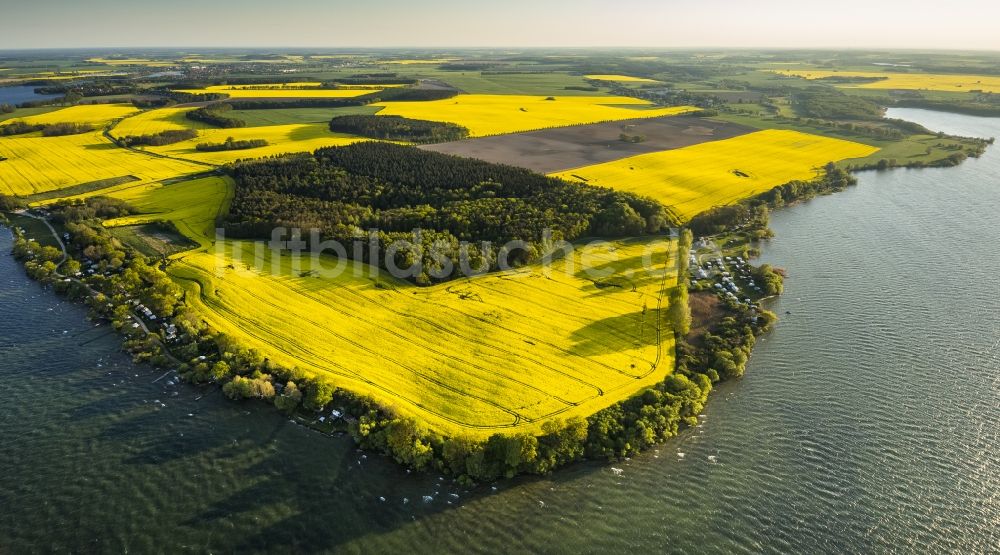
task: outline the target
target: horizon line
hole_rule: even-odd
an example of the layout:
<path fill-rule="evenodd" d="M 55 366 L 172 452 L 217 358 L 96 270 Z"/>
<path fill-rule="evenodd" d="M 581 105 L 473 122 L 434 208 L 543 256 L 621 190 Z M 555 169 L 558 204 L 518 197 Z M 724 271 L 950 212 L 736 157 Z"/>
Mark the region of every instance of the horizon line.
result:
<path fill-rule="evenodd" d="M 0 52 L 43 51 L 87 50 L 95 49 L 104 50 L 134 50 L 187 49 L 195 50 L 204 49 L 227 50 L 254 49 L 259 50 L 269 49 L 278 50 L 453 50 L 457 49 L 474 50 L 520 49 L 527 50 L 659 50 L 663 51 L 680 50 L 692 51 L 705 50 L 743 51 L 751 50 L 803 51 L 810 52 L 845 51 L 967 52 L 1000 53 L 1000 48 L 968 47 L 869 46 L 810 46 L 806 47 L 749 45 L 745 46 L 650 46 L 616 45 L 596 46 L 574 45 L 547 46 L 541 45 L 516 46 L 508 45 L 448 45 L 426 46 L 403 45 L 389 46 L 309 46 L 243 45 L 221 46 L 200 45 L 112 46 L 87 46 L 5 47 L 0 47 Z"/>

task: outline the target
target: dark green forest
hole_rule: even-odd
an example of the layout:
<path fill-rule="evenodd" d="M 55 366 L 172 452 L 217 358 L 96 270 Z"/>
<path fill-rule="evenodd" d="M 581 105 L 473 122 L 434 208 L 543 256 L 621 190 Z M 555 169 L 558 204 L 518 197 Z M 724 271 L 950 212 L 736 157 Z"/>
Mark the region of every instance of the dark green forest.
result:
<path fill-rule="evenodd" d="M 318 229 L 322 238 L 349 245 L 357 241 L 368 242 L 367 230 L 376 230 L 381 248 L 399 240 L 410 241 L 413 248 L 396 252 L 396 268 L 407 268 L 419 263 L 423 269 L 411 278 L 420 285 L 458 277 L 462 265 L 482 271 L 497 269 L 501 261 L 514 266 L 531 262 L 543 254 L 546 241 L 571 240 L 587 236 L 626 237 L 659 232 L 672 223 L 662 205 L 651 199 L 598 187 L 570 183 L 520 168 L 441 154 L 388 143 L 366 142 L 347 146 L 321 149 L 312 154 L 238 163 L 231 169 L 237 185 L 231 209 L 224 223 L 229 237 L 268 239 L 275 227 Z M 363 261 L 384 264 L 385 260 L 371 260 L 367 249 Z M 504 248 L 511 241 L 519 241 L 515 248 Z M 462 242 L 474 243 L 472 248 L 462 248 Z M 413 229 L 422 230 L 416 238 Z"/>
<path fill-rule="evenodd" d="M 333 118 L 329 124 L 330 131 L 358 135 L 375 139 L 412 142 L 420 144 L 461 140 L 469 135 L 468 129 L 456 124 L 413 119 L 399 116 L 353 115 L 346 115 Z"/>

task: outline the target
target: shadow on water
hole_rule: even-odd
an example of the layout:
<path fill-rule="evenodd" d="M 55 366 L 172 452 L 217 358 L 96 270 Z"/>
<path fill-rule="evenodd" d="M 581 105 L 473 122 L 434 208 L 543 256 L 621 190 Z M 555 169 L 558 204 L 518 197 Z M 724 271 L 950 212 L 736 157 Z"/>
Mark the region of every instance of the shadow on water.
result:
<path fill-rule="evenodd" d="M 143 449 L 123 461 L 128 464 L 139 465 L 159 465 L 197 457 L 207 457 L 214 461 L 237 458 L 249 451 L 258 451 L 275 444 L 281 433 L 290 424 L 279 418 L 254 418 L 255 426 L 236 429 L 240 422 L 235 420 L 246 415 L 240 414 L 226 420 L 226 414 L 200 414 L 196 417 L 193 413 L 182 414 L 152 405 L 143 412 L 104 427 L 100 437 L 110 441 L 141 444 Z M 210 431 L 226 429 L 227 437 L 204 433 L 206 428 Z M 218 398 L 218 403 L 229 402 Z"/>
<path fill-rule="evenodd" d="M 122 404 L 126 400 L 124 392 L 113 391 L 108 393 L 103 393 L 101 397 L 80 403 L 69 409 L 69 416 L 75 421 L 106 418 L 110 414 L 114 414 L 122 410 Z"/>
<path fill-rule="evenodd" d="M 246 532 L 226 547 L 236 552 L 280 549 L 292 552 L 329 550 L 369 534 L 394 530 L 407 523 L 458 507 L 440 504 L 426 505 L 418 493 L 406 494 L 401 492 L 418 489 L 429 480 L 427 475 L 405 475 L 388 466 L 392 462 L 367 454 L 374 468 L 361 470 L 355 462 L 358 456 L 344 441 L 334 450 L 322 449 L 328 456 L 296 457 L 290 460 L 289 455 L 273 446 L 270 453 L 242 472 L 253 482 L 210 504 L 181 524 L 198 529 L 222 524 L 230 520 L 270 512 L 276 507 L 285 508 L 286 515 L 275 522 Z M 250 450 L 259 451 L 268 447 L 269 441 L 251 440 Z M 372 495 L 372 490 L 395 491 L 384 502 Z M 311 437 L 308 441 L 338 441 Z M 407 496 L 409 503 L 401 503 L 402 496 Z M 241 442 L 241 452 L 249 448 Z"/>
<path fill-rule="evenodd" d="M 276 506 L 292 508 L 294 512 L 275 522 L 244 535 L 231 547 L 237 552 L 279 549 L 290 552 L 321 552 L 338 549 L 362 537 L 386 534 L 421 521 L 439 521 L 442 515 L 476 504 L 495 494 L 489 486 L 480 486 L 472 491 L 461 490 L 460 498 L 442 504 L 444 484 L 435 480 L 432 474 L 406 475 L 389 460 L 378 460 L 363 476 L 355 469 L 353 457 L 327 465 L 325 473 L 309 467 L 316 462 L 298 461 L 290 464 L 283 453 L 276 452 L 254 466 L 253 474 L 267 477 L 211 505 L 200 514 L 183 523 L 188 526 L 201 526 L 263 511 Z M 595 463 L 582 463 L 548 477 L 522 477 L 501 483 L 504 489 L 515 489 L 522 486 L 567 485 L 586 479 L 603 468 Z M 433 486 L 438 494 L 432 504 L 425 503 L 420 494 Z M 391 491 L 384 502 L 371 493 L 379 490 Z"/>

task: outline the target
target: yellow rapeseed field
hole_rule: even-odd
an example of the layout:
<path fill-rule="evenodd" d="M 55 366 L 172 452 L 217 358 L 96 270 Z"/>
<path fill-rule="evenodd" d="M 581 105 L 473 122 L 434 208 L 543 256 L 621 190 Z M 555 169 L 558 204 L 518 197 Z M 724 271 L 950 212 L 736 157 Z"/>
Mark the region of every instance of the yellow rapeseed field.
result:
<path fill-rule="evenodd" d="M 117 138 L 128 136 L 150 135 L 170 130 L 197 129 L 213 128 L 208 125 L 185 117 L 186 113 L 197 108 L 162 108 L 143 112 L 124 119 L 111 130 L 111 134 Z"/>
<path fill-rule="evenodd" d="M 152 60 L 144 58 L 91 58 L 86 60 L 87 62 L 113 66 L 134 66 L 157 67 L 168 67 L 177 65 L 176 62 L 165 60 Z"/>
<path fill-rule="evenodd" d="M 646 240 L 605 243 L 584 256 L 578 253 L 554 264 L 549 273 L 539 266 L 419 288 L 386 276 L 371 277 L 369 268 L 346 262 L 346 271 L 338 277 L 319 277 L 310 272 L 337 265 L 332 259 L 293 266 L 290 256 L 273 260 L 269 252 L 256 253 L 253 244 L 224 243 L 228 252 L 195 252 L 173 262 L 168 272 L 187 289 L 187 300 L 212 327 L 259 351 L 276 363 L 326 377 L 337 385 L 369 395 L 402 414 L 418 417 L 438 432 L 484 436 L 497 432 L 538 432 L 544 419 L 588 415 L 663 379 L 674 367 L 673 335 L 664 317 L 668 290 L 675 285 L 676 243 Z M 613 275 L 591 278 L 582 272 L 581 259 Z M 646 252 L 655 271 L 647 273 L 639 269 Z"/>
<path fill-rule="evenodd" d="M 830 77 L 853 77 L 886 78 L 876 82 L 857 84 L 847 84 L 837 85 L 844 87 L 878 89 L 899 89 L 967 92 L 973 90 L 996 93 L 1000 91 L 1000 76 L 992 76 L 961 74 L 934 74 L 912 73 L 869 72 L 861 71 L 835 71 L 804 69 L 802 70 L 772 70 L 776 73 L 788 76 L 795 76 L 807 79 L 818 79 Z"/>
<path fill-rule="evenodd" d="M 143 180 L 158 180 L 186 174 L 204 171 L 206 167 L 182 161 L 158 158 L 120 148 L 104 137 L 100 130 L 82 134 L 56 137 L 24 136 L 0 137 L 0 156 L 8 159 L 0 163 L 0 193 L 23 195 L 54 190 L 89 182 L 131 175 Z"/>
<path fill-rule="evenodd" d="M 239 90 L 258 90 L 281 89 L 290 89 L 316 87 L 321 86 L 323 82 L 313 81 L 311 82 L 270 83 L 264 83 L 244 85 L 234 84 L 236 85 L 229 85 L 209 86 L 208 90 L 220 91 Z"/>
<path fill-rule="evenodd" d="M 94 104 L 92 105 L 81 105 L 64 108 L 42 114 L 17 119 L 30 124 L 41 124 L 74 123 L 87 124 L 97 127 L 102 127 L 114 120 L 126 117 L 140 111 L 131 104 Z"/>
<path fill-rule="evenodd" d="M 622 82 L 651 83 L 658 83 L 659 81 L 652 79 L 614 74 L 593 74 L 584 76 L 588 79 L 603 81 Z"/>
<path fill-rule="evenodd" d="M 366 139 L 359 137 L 331 132 L 325 122 L 314 124 L 295 124 L 225 129 L 201 129 L 195 139 L 158 147 L 145 147 L 145 150 L 173 157 L 220 165 L 240 159 L 257 158 L 275 155 L 299 152 L 311 152 L 321 147 L 334 146 L 342 146 Z M 195 147 L 201 143 L 222 143 L 229 137 L 238 140 L 265 139 L 269 145 L 252 149 L 212 152 L 200 152 Z"/>
<path fill-rule="evenodd" d="M 683 148 L 641 155 L 552 174 L 570 180 L 584 179 L 587 183 L 610 187 L 653 197 L 669 207 L 684 221 L 712 207 L 730 204 L 766 191 L 793 180 L 806 180 L 816 176 L 820 167 L 831 161 L 864 157 L 876 152 L 878 148 L 863 144 L 787 130 L 764 130 L 724 140 L 703 143 Z"/>
<path fill-rule="evenodd" d="M 462 94 L 448 99 L 424 102 L 385 102 L 374 105 L 384 107 L 377 115 L 397 115 L 417 119 L 455 123 L 469 129 L 471 136 L 483 136 L 518 132 L 571 125 L 640 118 L 675 115 L 697 109 L 688 106 L 657 108 L 644 100 L 621 97 L 555 96 Z"/>
<path fill-rule="evenodd" d="M 17 79 L 29 79 L 62 80 L 66 80 L 122 75 L 122 73 L 105 70 L 74 70 L 65 72 L 58 72 L 49 71 L 18 75 Z"/>
<path fill-rule="evenodd" d="M 252 87 L 239 85 L 233 86 L 222 85 L 208 87 L 204 89 L 182 89 L 178 91 L 196 94 L 209 93 L 226 93 L 232 98 L 347 98 L 364 95 L 384 89 L 384 85 L 365 88 L 360 87 L 352 88 L 328 89 L 307 89 L 290 87 L 261 88 L 257 86 Z"/>
<path fill-rule="evenodd" d="M 440 59 L 407 59 L 385 60 L 380 63 L 406 65 L 416 65 L 439 64 L 457 61 L 459 60 L 456 58 L 444 58 Z"/>
<path fill-rule="evenodd" d="M 153 134 L 168 130 L 193 129 L 198 130 L 198 137 L 169 145 L 154 147 L 142 147 L 146 151 L 177 158 L 219 165 L 239 159 L 256 158 L 296 152 L 310 152 L 322 147 L 347 145 L 364 138 L 330 132 L 326 123 L 280 125 L 237 128 L 217 128 L 186 118 L 185 113 L 195 108 L 164 108 L 145 112 L 123 120 L 112 130 L 112 135 L 118 138 L 131 135 L 142 135 Z M 199 143 L 222 143 L 229 137 L 238 140 L 263 139 L 269 142 L 268 146 L 244 150 L 212 152 L 202 152 L 195 150 Z"/>
<path fill-rule="evenodd" d="M 292 62 L 296 63 L 300 63 L 304 61 L 304 55 L 285 55 L 272 57 L 252 58 L 237 55 L 231 56 L 220 55 L 215 57 L 208 57 L 196 54 L 190 54 L 178 60 L 180 62 L 194 64 L 218 64 L 241 63 L 272 63 L 276 64 Z"/>

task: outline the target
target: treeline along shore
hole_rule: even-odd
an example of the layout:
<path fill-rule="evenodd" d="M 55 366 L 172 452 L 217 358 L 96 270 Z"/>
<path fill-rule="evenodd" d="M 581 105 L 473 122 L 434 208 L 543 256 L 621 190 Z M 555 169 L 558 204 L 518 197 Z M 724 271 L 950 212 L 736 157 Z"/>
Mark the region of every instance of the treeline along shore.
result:
<path fill-rule="evenodd" d="M 663 315 L 668 332 L 676 335 L 676 368 L 662 381 L 588 417 L 546 421 L 541 435 L 497 433 L 484 440 L 435 434 L 414 418 L 400 416 L 371 399 L 336 387 L 324 378 L 281 366 L 213 331 L 187 306 L 181 289 L 164 271 L 163 260 L 147 257 L 114 238 L 100 222 L 136 213 L 127 203 L 101 196 L 62 202 L 26 212 L 48 222 L 64 236 L 45 239 L 46 229 L 22 230 L 26 206 L 16 197 L 0 196 L 0 209 L 14 218 L 14 256 L 23 262 L 27 274 L 65 297 L 87 304 L 93 317 L 108 321 L 125 337 L 124 347 L 139 362 L 176 371 L 192 384 L 217 385 L 231 399 L 258 399 L 325 432 L 345 429 L 363 449 L 381 452 L 416 470 L 438 470 L 471 484 L 524 473 L 544 474 L 570 463 L 587 459 L 614 460 L 638 454 L 696 424 L 715 384 L 742 376 L 757 338 L 772 327 L 777 317 L 755 302 L 743 302 L 698 283 L 689 265 L 695 237 L 717 241 L 725 253 L 742 253 L 748 260 L 759 252 L 757 243 L 769 239 L 768 210 L 849 187 L 857 181 L 846 171 L 830 163 L 816 180 L 791 182 L 736 204 L 715 208 L 693 218 L 680 233 L 678 249 L 678 286 L 668 291 L 669 304 Z M 251 184 L 241 192 L 238 186 L 234 209 L 223 220 L 235 232 L 252 205 L 258 213 L 266 204 L 255 200 L 263 193 L 279 195 L 267 205 L 274 214 L 299 213 L 280 196 L 297 194 L 288 184 L 320 179 L 326 159 L 335 159 L 340 168 L 402 157 L 395 182 L 429 186 L 421 195 L 452 195 L 434 183 L 452 183 L 453 176 L 468 173 L 473 180 L 481 163 L 389 144 L 369 143 L 317 152 L 315 157 L 290 157 L 232 166 L 238 183 Z M 650 204 L 628 205 L 646 200 L 619 194 L 593 205 L 589 204 L 607 194 L 595 188 L 567 184 L 569 198 L 579 194 L 586 210 L 567 221 L 566 236 L 599 228 L 613 235 L 659 230 L 671 223 Z M 332 185 L 296 202 L 338 202 L 338 188 L 365 184 L 357 177 L 337 172 Z M 781 294 L 781 274 L 763 266 L 752 273 L 763 286 L 757 298 Z M 423 157 L 447 158 L 452 172 L 435 180 L 419 174 L 422 169 L 442 166 L 424 163 Z M 533 179 L 552 180 L 513 168 L 510 186 L 529 187 Z M 690 296 L 697 295 L 699 308 L 693 322 Z M 149 314 L 158 318 L 158 326 L 147 325 Z M 290 171 L 296 179 L 274 178 Z M 613 208 L 602 216 L 601 202 Z M 407 153 L 416 156 L 409 166 Z"/>

